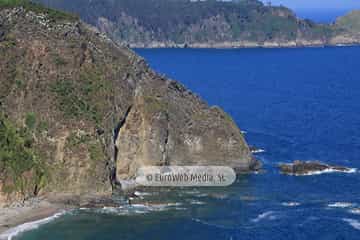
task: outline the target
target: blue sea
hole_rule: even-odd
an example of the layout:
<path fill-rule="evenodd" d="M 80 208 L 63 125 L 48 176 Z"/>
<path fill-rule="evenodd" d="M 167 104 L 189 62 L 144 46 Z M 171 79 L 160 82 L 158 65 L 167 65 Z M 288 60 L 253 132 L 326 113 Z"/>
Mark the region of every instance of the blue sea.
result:
<path fill-rule="evenodd" d="M 234 185 L 226 188 L 200 188 L 166 189 L 139 192 L 145 202 L 154 203 L 129 205 L 119 202 L 119 207 L 94 210 L 85 209 L 73 211 L 37 228 L 19 235 L 15 239 L 30 240 L 140 240 L 144 239 L 159 240 L 198 240 L 202 239 L 217 240 L 353 240 L 360 239 L 360 171 L 353 173 L 332 173 L 299 177 L 280 174 L 277 167 L 279 163 L 297 160 L 315 160 L 360 169 L 360 47 L 334 47 L 330 48 L 268 49 L 241 49 L 233 50 L 199 49 L 178 49 L 136 50 L 155 70 L 181 82 L 199 95 L 211 105 L 219 105 L 229 113 L 244 132 L 248 143 L 266 151 L 256 155 L 264 164 L 264 172 L 240 176 Z"/>

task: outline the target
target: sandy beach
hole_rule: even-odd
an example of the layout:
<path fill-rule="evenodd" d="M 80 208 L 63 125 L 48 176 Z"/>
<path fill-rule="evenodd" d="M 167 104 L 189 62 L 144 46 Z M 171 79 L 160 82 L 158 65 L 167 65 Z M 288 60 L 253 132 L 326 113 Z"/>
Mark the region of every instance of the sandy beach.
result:
<path fill-rule="evenodd" d="M 19 206 L 7 208 L 0 208 L 0 240 L 8 238 L 7 234 L 9 230 L 23 224 L 40 220 L 54 215 L 58 213 L 63 211 L 68 208 L 63 205 L 51 203 L 45 200 L 36 200 L 36 201 L 24 206 Z"/>
<path fill-rule="evenodd" d="M 106 206 L 118 206 L 118 203 L 114 201 L 108 193 L 98 194 L 85 194 L 81 196 L 70 194 L 63 193 L 59 194 L 54 194 L 31 199 L 20 205 L 17 205 L 6 208 L 0 208 L 0 240 L 9 239 L 9 233 L 13 234 L 13 231 L 18 231 L 22 232 L 25 229 L 33 228 L 31 226 L 40 225 L 55 217 L 59 214 L 79 207 L 96 208 L 100 208 Z"/>

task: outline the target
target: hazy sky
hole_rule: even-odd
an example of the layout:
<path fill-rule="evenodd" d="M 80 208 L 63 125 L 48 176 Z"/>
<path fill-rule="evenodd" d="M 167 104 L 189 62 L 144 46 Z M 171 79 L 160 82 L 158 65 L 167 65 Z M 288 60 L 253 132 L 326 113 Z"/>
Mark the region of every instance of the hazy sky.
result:
<path fill-rule="evenodd" d="M 293 9 L 346 9 L 360 9 L 360 0 L 271 0 L 272 3 L 278 5 L 278 4 L 282 4 Z M 266 2 L 270 1 L 264 0 L 262 1 Z"/>

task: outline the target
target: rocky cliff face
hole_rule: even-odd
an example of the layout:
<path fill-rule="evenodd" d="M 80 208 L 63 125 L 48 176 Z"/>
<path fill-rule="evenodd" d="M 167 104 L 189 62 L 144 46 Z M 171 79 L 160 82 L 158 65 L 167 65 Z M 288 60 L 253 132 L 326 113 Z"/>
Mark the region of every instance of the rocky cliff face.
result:
<path fill-rule="evenodd" d="M 230 117 L 217 107 L 210 107 L 199 98 L 177 82 L 166 79 L 152 71 L 143 60 L 128 49 L 117 45 L 109 39 L 72 16 L 32 5 L 13 7 L 0 7 L 0 189 L 0 205 L 38 195 L 48 195 L 54 193 L 68 193 L 76 196 L 111 194 L 114 186 L 122 180 L 132 178 L 138 166 L 149 165 L 187 165 L 191 164 L 214 165 L 229 165 L 240 170 L 249 170 L 255 163 L 240 131 Z"/>
<path fill-rule="evenodd" d="M 354 31 L 352 27 L 358 24 L 347 24 L 358 18 L 353 16 L 341 19 L 341 24 L 317 24 L 309 20 L 300 19 L 289 9 L 284 7 L 268 6 L 257 0 L 223 1 L 159 0 L 76 0 L 33 0 L 50 6 L 79 14 L 81 18 L 90 24 L 97 27 L 115 41 L 131 47 L 157 48 L 162 47 L 192 47 L 197 48 L 220 47 L 224 48 L 237 47 L 289 47 L 346 44 L 360 44 L 359 30 Z"/>

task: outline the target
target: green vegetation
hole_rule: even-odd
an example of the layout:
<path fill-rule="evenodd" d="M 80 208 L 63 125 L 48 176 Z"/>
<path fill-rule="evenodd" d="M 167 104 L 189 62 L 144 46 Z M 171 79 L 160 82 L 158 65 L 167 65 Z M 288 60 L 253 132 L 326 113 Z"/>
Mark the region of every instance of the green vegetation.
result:
<path fill-rule="evenodd" d="M 66 60 L 59 55 L 60 54 L 55 54 L 54 57 L 54 61 L 57 66 L 67 65 L 65 64 L 67 64 Z"/>
<path fill-rule="evenodd" d="M 9 48 L 16 47 L 16 43 L 17 44 L 15 36 L 11 33 L 7 32 L 6 30 L 2 30 L 2 32 L 3 36 L 0 39 L 0 47 L 4 47 L 5 49 Z"/>
<path fill-rule="evenodd" d="M 52 91 L 57 94 L 58 102 L 60 110 L 63 111 L 65 116 L 69 118 L 79 118 L 84 117 L 89 120 L 92 120 L 96 122 L 100 122 L 100 117 L 97 111 L 93 106 L 89 100 L 90 95 L 88 89 L 78 89 L 73 81 L 69 80 L 59 80 L 52 85 L 51 88 Z"/>
<path fill-rule="evenodd" d="M 36 122 L 36 118 L 35 113 L 31 113 L 33 112 L 29 113 L 26 116 L 25 123 L 28 129 L 33 130 L 35 127 Z"/>
<path fill-rule="evenodd" d="M 65 148 L 70 150 L 74 150 L 79 149 L 83 147 L 86 147 L 90 155 L 90 159 L 92 160 L 92 164 L 93 164 L 104 159 L 105 154 L 104 154 L 102 146 L 98 140 L 94 139 L 94 137 L 88 134 L 77 132 L 72 132 L 68 137 L 66 140 Z"/>
<path fill-rule="evenodd" d="M 306 40 L 322 39 L 328 28 L 324 25 L 315 24 L 309 20 L 299 20 L 292 11 L 284 7 L 266 6 L 261 1 L 255 0 L 220 1 L 213 0 L 201 1 L 179 0 L 98 0 L 94 1 L 86 0 L 67 1 L 63 0 L 35 0 L 53 8 L 75 12 L 84 20 L 91 24 L 96 25 L 100 17 L 105 17 L 113 23 L 114 29 L 108 32 L 113 38 L 129 43 L 146 43 L 150 41 L 165 42 L 171 41 L 180 44 L 195 42 L 208 42 L 239 41 L 243 40 L 259 42 L 272 41 L 286 41 L 295 40 L 299 35 Z M 128 17 L 124 17 L 124 13 L 136 20 L 136 24 L 130 21 Z"/>
<path fill-rule="evenodd" d="M 65 79 L 57 81 L 50 86 L 52 92 L 56 93 L 59 109 L 64 112 L 65 117 L 76 119 L 84 118 L 97 124 L 99 124 L 102 120 L 103 115 L 102 111 L 106 108 L 106 97 L 112 90 L 111 84 L 105 77 L 104 71 L 100 66 L 97 68 L 92 68 L 84 67 L 79 74 L 79 79 Z"/>
<path fill-rule="evenodd" d="M 92 143 L 94 144 L 90 144 L 89 149 L 90 155 L 90 159 L 95 162 L 103 160 L 105 155 L 103 151 L 102 146 L 98 143 Z"/>
<path fill-rule="evenodd" d="M 23 81 L 19 79 L 18 78 L 15 82 L 16 85 L 18 89 L 23 89 L 24 85 Z"/>
<path fill-rule="evenodd" d="M 47 14 L 51 20 L 69 20 L 73 21 L 78 19 L 78 17 L 72 14 L 67 13 L 48 8 L 36 3 L 34 3 L 28 0 L 0 0 L 0 9 L 3 8 L 22 7 L 30 11 L 32 11 L 36 13 L 40 13 Z"/>
<path fill-rule="evenodd" d="M 195 121 L 199 121 L 197 122 L 203 121 L 207 121 L 205 120 L 209 119 L 209 116 L 203 112 L 196 112 L 192 115 L 192 119 Z"/>
<path fill-rule="evenodd" d="M 45 132 L 43 131 L 48 131 L 49 129 L 49 124 L 45 121 L 40 121 L 37 127 L 37 131 L 40 133 Z"/>
<path fill-rule="evenodd" d="M 338 18 L 337 22 L 336 20 L 336 25 L 337 27 L 345 29 L 351 32 L 359 33 L 360 31 L 360 10 L 356 11 L 353 11 L 346 15 L 342 17 Z"/>
<path fill-rule="evenodd" d="M 91 136 L 88 135 L 78 134 L 74 132 L 72 132 L 68 138 L 66 140 L 66 146 L 67 148 L 71 148 L 76 147 L 82 144 L 87 144 L 90 140 L 91 142 Z"/>
<path fill-rule="evenodd" d="M 220 116 L 226 121 L 232 124 L 236 124 L 235 123 L 232 117 L 221 108 L 222 107 L 216 106 L 212 106 L 211 108 L 212 110 L 217 112 L 219 115 Z"/>
<path fill-rule="evenodd" d="M 166 103 L 166 102 L 160 100 L 155 97 L 151 96 L 146 96 L 144 97 L 145 105 L 146 103 L 145 109 L 151 113 L 157 112 L 166 111 L 168 107 Z"/>
<path fill-rule="evenodd" d="M 18 192 L 22 194 L 24 198 L 29 195 L 36 194 L 37 191 L 46 185 L 48 175 L 46 165 L 39 155 L 36 152 L 33 147 L 34 143 L 28 128 L 18 128 L 6 117 L 2 114 L 0 114 L 0 178 L 5 184 L 3 188 L 4 192 L 9 193 Z"/>

